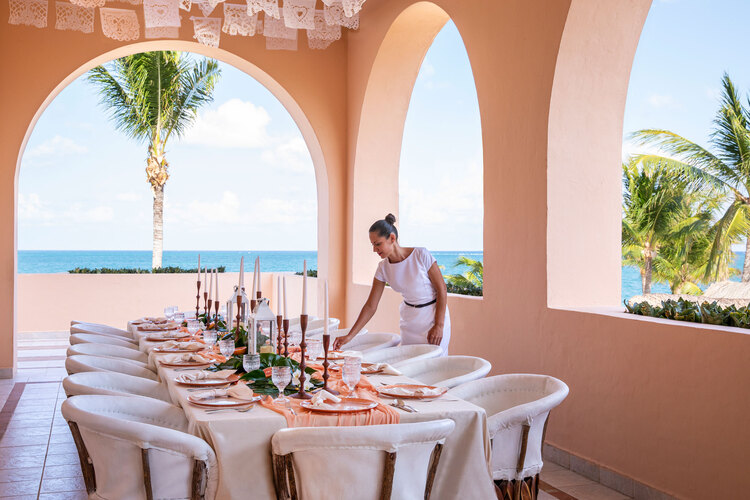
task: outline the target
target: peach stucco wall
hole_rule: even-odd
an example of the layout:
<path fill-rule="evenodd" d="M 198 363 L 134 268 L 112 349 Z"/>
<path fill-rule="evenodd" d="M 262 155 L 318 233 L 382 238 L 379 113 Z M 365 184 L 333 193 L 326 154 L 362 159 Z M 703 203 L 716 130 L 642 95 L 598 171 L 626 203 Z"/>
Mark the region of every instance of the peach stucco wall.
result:
<path fill-rule="evenodd" d="M 0 369 L 12 366 L 13 339 L 23 290 L 15 276 L 15 169 L 33 118 L 55 87 L 99 56 L 158 47 L 194 50 L 223 59 L 255 76 L 279 97 L 299 125 L 313 154 L 318 184 L 320 272 L 331 280 L 332 312 L 351 324 L 366 296 L 374 265 L 365 232 L 372 220 L 398 208 L 398 162 L 403 124 L 414 79 L 430 42 L 449 16 L 455 22 L 466 46 L 476 85 L 481 117 L 484 166 L 484 226 L 485 296 L 481 299 L 449 297 L 453 328 L 452 353 L 481 355 L 493 363 L 493 373 L 530 372 L 557 375 L 571 386 L 570 397 L 553 412 L 547 436 L 550 443 L 669 493 L 686 498 L 730 498 L 750 488 L 750 477 L 744 472 L 750 441 L 747 388 L 750 345 L 746 332 L 636 319 L 612 313 L 619 281 L 619 170 L 622 121 L 630 66 L 651 0 L 433 0 L 373 0 L 364 5 L 361 27 L 325 52 L 266 53 L 261 40 L 224 37 L 221 50 L 207 50 L 186 40 L 125 47 L 98 36 L 7 26 L 0 30 L 1 104 L 5 117 L 0 123 L 0 216 L 4 221 L 0 243 Z M 398 296 L 388 289 L 370 330 L 396 330 Z M 163 305 L 165 299 L 156 294 L 148 303 Z M 0 18 L 7 18 L 7 3 L 0 3 Z"/>

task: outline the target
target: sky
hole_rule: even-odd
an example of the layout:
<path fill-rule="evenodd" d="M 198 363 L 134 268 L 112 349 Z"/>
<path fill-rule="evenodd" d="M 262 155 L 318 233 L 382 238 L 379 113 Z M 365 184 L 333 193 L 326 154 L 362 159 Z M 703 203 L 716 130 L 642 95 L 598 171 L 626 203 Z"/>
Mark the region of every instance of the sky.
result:
<path fill-rule="evenodd" d="M 223 76 L 216 89 L 214 102 L 203 110 L 186 137 L 169 145 L 167 157 L 171 167 L 165 194 L 164 250 L 314 250 L 317 245 L 315 176 L 310 156 L 296 124 L 273 95 L 249 76 L 221 62 Z M 145 146 L 128 139 L 116 130 L 100 106 L 94 88 L 80 77 L 60 93 L 44 112 L 33 131 L 23 157 L 19 183 L 19 249 L 60 249 L 147 250 L 151 248 L 151 195 L 144 173 Z M 416 82 L 405 125 L 400 166 L 399 226 L 402 243 L 438 250 L 482 250 L 482 150 L 479 112 L 471 68 L 459 33 L 450 21 L 437 37 L 426 56 Z M 750 86 L 750 70 L 745 52 L 746 32 L 743 22 L 750 14 L 750 2 L 739 0 L 654 0 L 640 41 L 632 69 L 624 121 L 623 155 L 640 151 L 628 142 L 628 133 L 643 128 L 666 128 L 706 145 L 717 106 L 722 73 L 727 71 L 745 97 Z M 397 207 L 382 207 L 384 215 Z"/>

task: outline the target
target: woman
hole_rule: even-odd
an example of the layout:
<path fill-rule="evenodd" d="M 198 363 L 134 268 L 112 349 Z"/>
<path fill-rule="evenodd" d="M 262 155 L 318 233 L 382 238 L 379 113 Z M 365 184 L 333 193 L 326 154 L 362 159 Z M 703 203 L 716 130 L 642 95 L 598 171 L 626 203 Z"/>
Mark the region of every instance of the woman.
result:
<path fill-rule="evenodd" d="M 434 258 L 427 249 L 421 247 L 411 248 L 401 247 L 398 242 L 398 232 L 395 225 L 396 217 L 389 213 L 384 219 L 376 221 L 369 229 L 369 235 L 374 251 L 383 259 L 378 266 L 369 296 L 349 334 L 335 339 L 334 348 L 339 348 L 350 342 L 375 314 L 386 283 L 403 296 L 403 301 L 400 307 L 400 330 L 403 344 L 423 344 L 427 343 L 441 346 L 443 355 L 447 355 L 450 338 L 450 318 L 447 306 L 447 289 L 441 272 Z"/>

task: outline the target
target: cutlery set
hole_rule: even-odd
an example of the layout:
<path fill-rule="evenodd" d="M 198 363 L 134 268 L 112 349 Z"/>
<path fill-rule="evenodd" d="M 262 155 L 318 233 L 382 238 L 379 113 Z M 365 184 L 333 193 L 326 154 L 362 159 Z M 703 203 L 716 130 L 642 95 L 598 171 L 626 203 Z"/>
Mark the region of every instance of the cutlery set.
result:
<path fill-rule="evenodd" d="M 208 414 L 210 414 L 223 411 L 235 411 L 241 413 L 245 413 L 251 411 L 255 406 L 254 404 L 246 408 L 228 408 L 208 409 L 204 411 Z"/>

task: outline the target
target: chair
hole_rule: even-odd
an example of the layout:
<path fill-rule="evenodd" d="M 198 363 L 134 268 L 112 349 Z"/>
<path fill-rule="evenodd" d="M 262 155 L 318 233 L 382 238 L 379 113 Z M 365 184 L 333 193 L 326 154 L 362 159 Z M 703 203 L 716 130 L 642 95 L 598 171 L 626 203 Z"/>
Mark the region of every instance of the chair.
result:
<path fill-rule="evenodd" d="M 133 336 L 129 331 L 123 330 L 106 325 L 90 323 L 79 323 L 75 325 L 71 325 L 70 330 L 71 334 L 83 333 L 84 334 L 91 334 L 106 335 L 136 343 L 136 341 Z"/>
<path fill-rule="evenodd" d="M 401 341 L 400 335 L 391 333 L 366 333 L 360 332 L 348 343 L 343 346 L 343 349 L 350 350 L 359 351 L 365 354 L 369 352 L 381 350 L 389 347 L 398 346 Z"/>
<path fill-rule="evenodd" d="M 529 374 L 505 374 L 465 383 L 450 390 L 449 394 L 465 400 L 484 408 L 488 416 L 487 423 L 492 449 L 491 465 L 493 478 L 506 500 L 517 498 L 538 498 L 539 474 L 543 468 L 542 451 L 550 411 L 565 399 L 569 391 L 568 385 L 552 376 Z"/>
<path fill-rule="evenodd" d="M 169 402 L 172 402 L 166 386 L 158 382 L 140 377 L 115 372 L 105 373 L 91 371 L 74 373 L 64 379 L 62 385 L 67 396 L 90 395 L 141 396 Z"/>
<path fill-rule="evenodd" d="M 306 336 L 311 336 L 322 335 L 324 331 L 325 319 L 323 318 L 310 320 L 309 319 L 306 331 Z M 335 331 L 340 323 L 340 320 L 336 318 L 329 318 L 329 332 Z M 300 332 L 301 328 L 298 320 L 294 323 L 290 322 L 289 332 Z"/>
<path fill-rule="evenodd" d="M 440 346 L 428 344 L 414 344 L 410 345 L 403 345 L 391 347 L 369 352 L 363 355 L 363 360 L 372 363 L 388 363 L 395 367 L 408 362 L 423 359 L 435 358 L 441 356 L 442 350 Z M 347 343 L 343 348 L 349 348 Z"/>
<path fill-rule="evenodd" d="M 143 363 L 136 361 L 106 357 L 86 355 L 74 355 L 66 358 L 65 367 L 69 375 L 81 372 L 114 372 L 123 373 L 152 380 L 158 380 L 156 373 L 151 370 Z"/>
<path fill-rule="evenodd" d="M 86 487 L 90 498 L 121 500 L 161 499 L 168 498 L 215 499 L 218 479 L 218 466 L 214 452 L 204 440 L 188 433 L 188 423 L 182 409 L 165 402 L 144 398 L 133 404 L 134 397 L 97 395 L 80 395 L 64 400 L 61 409 L 62 415 L 67 420 L 77 448 Z"/>
<path fill-rule="evenodd" d="M 451 388 L 460 384 L 485 377 L 491 369 L 491 364 L 482 358 L 467 356 L 448 356 L 437 358 L 416 360 L 398 365 L 398 369 L 406 376 L 416 379 L 425 384 Z"/>
<path fill-rule="evenodd" d="M 67 350 L 66 356 L 77 355 L 91 355 L 127 359 L 137 361 L 148 364 L 148 355 L 138 350 L 122 346 L 108 344 L 96 343 L 72 344 Z"/>
<path fill-rule="evenodd" d="M 404 424 L 343 427 L 285 428 L 275 433 L 271 440 L 277 493 L 277 498 L 313 500 L 352 498 L 359 500 L 429 498 L 444 441 L 456 425 L 451 419 Z"/>
<path fill-rule="evenodd" d="M 135 350 L 138 350 L 138 346 L 132 342 L 112 336 L 104 335 L 79 333 L 70 335 L 69 340 L 71 345 L 87 343 L 97 343 L 121 346 Z"/>

